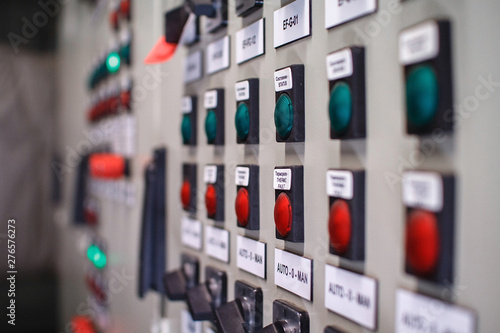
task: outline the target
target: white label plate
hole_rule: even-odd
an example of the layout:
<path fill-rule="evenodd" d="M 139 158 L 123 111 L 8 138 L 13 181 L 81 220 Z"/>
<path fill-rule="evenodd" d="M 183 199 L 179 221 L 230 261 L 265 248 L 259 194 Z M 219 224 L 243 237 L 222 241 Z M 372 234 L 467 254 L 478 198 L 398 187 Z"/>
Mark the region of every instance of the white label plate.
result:
<path fill-rule="evenodd" d="M 377 283 L 375 279 L 347 271 L 333 266 L 325 265 L 325 307 L 330 310 L 355 322 L 371 330 L 376 329 L 377 307 Z"/>
<path fill-rule="evenodd" d="M 313 283 L 312 278 L 313 260 L 299 256 L 279 249 L 275 249 L 275 254 L 274 273 L 275 277 L 274 281 L 276 285 L 285 289 L 307 300 L 312 301 L 312 289 Z"/>
<path fill-rule="evenodd" d="M 181 103 L 181 107 L 182 113 L 191 113 L 192 111 L 192 98 L 188 96 L 186 96 L 182 98 Z"/>
<path fill-rule="evenodd" d="M 250 173 L 250 169 L 247 167 L 236 167 L 235 172 L 235 185 L 240 186 L 248 186 L 249 182 Z"/>
<path fill-rule="evenodd" d="M 266 273 L 267 261 L 266 250 L 267 246 L 266 243 L 261 242 L 257 241 L 238 235 L 237 238 L 237 267 L 252 274 L 264 279 L 266 278 Z"/>
<path fill-rule="evenodd" d="M 274 169 L 273 186 L 275 190 L 290 190 L 291 188 L 292 169 Z"/>
<path fill-rule="evenodd" d="M 290 67 L 288 67 L 275 72 L 274 75 L 275 87 L 275 91 L 277 92 L 287 90 L 292 88 L 293 87 L 293 83 L 292 72 Z"/>
<path fill-rule="evenodd" d="M 211 90 L 204 93 L 204 107 L 207 109 L 212 109 L 217 107 L 218 101 L 218 97 L 217 90 Z"/>
<path fill-rule="evenodd" d="M 236 101 L 241 101 L 248 100 L 250 97 L 249 86 L 249 82 L 247 81 L 240 81 L 242 82 L 237 82 L 235 85 L 235 95 Z"/>
<path fill-rule="evenodd" d="M 328 80 L 335 80 L 351 76 L 353 75 L 353 69 L 352 52 L 350 48 L 348 48 L 329 54 L 326 58 L 327 74 Z"/>
<path fill-rule="evenodd" d="M 210 74 L 217 72 L 221 70 L 229 68 L 230 54 L 230 36 L 226 36 L 216 41 L 211 43 L 207 46 L 206 53 L 206 63 L 207 73 Z"/>
<path fill-rule="evenodd" d="M 204 169 L 204 182 L 210 184 L 215 184 L 217 179 L 217 166 L 213 165 L 206 165 Z"/>
<path fill-rule="evenodd" d="M 236 32 L 236 43 L 235 47 L 236 51 L 236 59 L 237 65 L 259 56 L 265 53 L 264 18 Z"/>
<path fill-rule="evenodd" d="M 202 333 L 202 322 L 197 322 L 193 321 L 193 320 L 190 313 L 186 310 L 182 310 L 181 315 L 181 332 L 184 333 Z"/>
<path fill-rule="evenodd" d="M 434 21 L 429 21 L 405 30 L 400 33 L 399 40 L 399 58 L 402 65 L 407 65 L 434 58 L 439 54 L 439 29 L 437 23 Z"/>
<path fill-rule="evenodd" d="M 211 257 L 219 260 L 228 264 L 229 260 L 229 231 L 211 226 L 207 225 L 205 229 L 205 246 L 206 254 Z"/>
<path fill-rule="evenodd" d="M 279 9 L 274 12 L 274 47 L 277 48 L 291 42 L 310 35 L 311 33 L 310 0 L 295 0 L 295 1 Z"/>
<path fill-rule="evenodd" d="M 438 212 L 442 210 L 443 204 L 443 185 L 441 176 L 438 174 L 430 172 L 409 171 L 404 173 L 402 182 L 403 188 L 403 202 L 407 207 L 422 208 L 434 212 Z"/>
<path fill-rule="evenodd" d="M 200 221 L 194 220 L 187 217 L 183 217 L 181 223 L 181 238 L 182 244 L 193 249 L 197 250 L 201 250 L 202 246 L 202 225 Z"/>
<path fill-rule="evenodd" d="M 337 197 L 349 200 L 353 198 L 353 176 L 352 172 L 348 171 L 334 170 L 328 170 L 326 174 L 326 182 L 327 194 L 328 196 Z"/>
<path fill-rule="evenodd" d="M 425 333 L 429 332 L 438 333 L 474 333 L 476 325 L 476 316 L 472 311 L 425 296 L 400 289 L 396 293 L 396 315 L 395 332 L 400 333 Z"/>
<path fill-rule="evenodd" d="M 186 57 L 185 61 L 184 76 L 184 82 L 189 83 L 201 79 L 202 75 L 202 51 L 196 51 Z"/>
<path fill-rule="evenodd" d="M 325 28 L 327 29 L 366 15 L 375 12 L 377 8 L 377 0 L 325 0 Z"/>

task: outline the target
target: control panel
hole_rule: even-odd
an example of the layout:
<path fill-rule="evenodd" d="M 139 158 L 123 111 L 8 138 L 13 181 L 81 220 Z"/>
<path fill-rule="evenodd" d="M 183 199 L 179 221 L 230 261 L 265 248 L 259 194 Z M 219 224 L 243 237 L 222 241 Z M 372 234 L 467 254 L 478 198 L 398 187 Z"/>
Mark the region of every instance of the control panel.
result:
<path fill-rule="evenodd" d="M 175 1 L 132 2 L 133 52 L 119 49 L 120 59 L 142 62 L 159 37 L 175 51 L 162 64 L 134 64 L 130 96 L 137 121 L 137 150 L 121 168 L 128 170 L 137 190 L 136 204 L 126 206 L 101 201 L 100 233 L 107 241 L 108 269 L 125 269 L 135 277 L 149 261 L 152 285 L 143 286 L 140 301 L 135 289 L 139 282 L 132 278 L 130 292 L 114 294 L 108 309 L 123 332 L 145 331 L 194 333 L 205 332 L 410 332 L 494 332 L 500 324 L 497 314 L 499 298 L 497 254 L 500 250 L 500 227 L 497 220 L 500 177 L 496 171 L 500 155 L 497 149 L 500 95 L 500 71 L 495 65 L 500 50 L 496 38 L 500 30 L 497 17 L 500 4 L 489 1 L 405 0 L 248 0 Z M 144 183 L 144 171 L 148 165 L 155 170 L 164 163 L 164 187 L 164 238 L 154 241 L 163 230 L 155 221 L 148 237 L 141 237 L 149 189 L 159 186 Z M 158 249 L 165 252 L 163 267 L 142 250 L 159 259 Z M 68 143 L 77 141 L 72 133 L 64 132 Z M 186 43 L 188 30 L 195 36 Z M 183 27 L 174 29 L 169 20 Z"/>

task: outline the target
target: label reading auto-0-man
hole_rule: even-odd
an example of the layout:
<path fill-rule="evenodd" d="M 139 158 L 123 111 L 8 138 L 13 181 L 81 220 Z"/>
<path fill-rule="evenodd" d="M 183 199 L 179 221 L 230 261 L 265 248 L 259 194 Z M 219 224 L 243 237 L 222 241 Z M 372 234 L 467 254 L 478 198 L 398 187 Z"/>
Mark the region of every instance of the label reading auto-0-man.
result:
<path fill-rule="evenodd" d="M 274 268 L 275 284 L 280 287 L 285 289 L 307 300 L 312 301 L 313 275 L 313 260 L 296 255 L 279 249 L 275 249 L 275 261 Z"/>

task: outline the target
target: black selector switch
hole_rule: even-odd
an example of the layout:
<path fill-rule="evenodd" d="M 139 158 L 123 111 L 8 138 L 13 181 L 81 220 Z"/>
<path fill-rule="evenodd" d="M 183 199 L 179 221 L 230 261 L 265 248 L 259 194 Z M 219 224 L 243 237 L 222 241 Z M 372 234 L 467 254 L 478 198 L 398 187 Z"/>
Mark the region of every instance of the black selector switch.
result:
<path fill-rule="evenodd" d="M 164 277 L 164 281 L 167 297 L 172 301 L 185 300 L 187 296 L 187 291 L 195 286 L 199 280 L 199 263 L 197 258 L 191 255 L 183 254 L 181 258 L 182 265 L 181 268 L 173 271 L 167 272 Z"/>
<path fill-rule="evenodd" d="M 326 327 L 324 333 L 345 333 L 345 332 L 334 327 L 330 326 L 328 327 Z"/>
<path fill-rule="evenodd" d="M 309 333 L 310 331 L 309 315 L 306 311 L 298 307 L 293 304 L 283 300 L 275 300 L 273 303 L 273 323 L 258 331 L 258 333 Z"/>
<path fill-rule="evenodd" d="M 257 331 L 262 328 L 263 314 L 263 294 L 261 288 L 255 287 L 242 281 L 235 281 L 235 300 L 227 303 L 216 309 L 215 313 L 216 319 L 217 331 L 220 333 L 252 333 Z"/>
<path fill-rule="evenodd" d="M 227 302 L 227 278 L 226 273 L 215 268 L 209 266 L 205 268 L 205 276 L 206 280 L 205 282 L 194 287 L 187 292 L 187 302 L 189 310 L 194 321 L 206 321 L 204 320 L 213 321 L 214 319 L 214 310 Z"/>
<path fill-rule="evenodd" d="M 246 16 L 257 10 L 262 7 L 264 1 L 262 0 L 236 0 L 236 4 L 235 7 L 237 16 Z"/>

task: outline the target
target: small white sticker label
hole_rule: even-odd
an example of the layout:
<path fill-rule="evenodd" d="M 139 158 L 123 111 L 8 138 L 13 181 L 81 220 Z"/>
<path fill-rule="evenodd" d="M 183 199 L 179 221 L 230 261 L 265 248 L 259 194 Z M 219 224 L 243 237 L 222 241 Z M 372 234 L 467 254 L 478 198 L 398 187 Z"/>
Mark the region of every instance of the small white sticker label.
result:
<path fill-rule="evenodd" d="M 237 82 L 235 85 L 235 93 L 236 101 L 242 101 L 250 99 L 249 82 L 247 81 L 240 81 L 242 82 Z"/>
<path fill-rule="evenodd" d="M 352 172 L 348 171 L 334 170 L 328 170 L 326 174 L 327 194 L 328 196 L 341 198 L 349 200 L 353 198 L 353 176 Z"/>
<path fill-rule="evenodd" d="M 252 59 L 261 55 L 265 53 L 264 44 L 265 39 L 264 30 L 264 19 L 260 19 L 260 20 L 238 31 L 235 36 L 236 40 L 236 61 L 238 65 Z"/>
<path fill-rule="evenodd" d="M 229 68 L 230 62 L 230 39 L 228 35 L 216 41 L 211 43 L 207 46 L 206 53 L 206 63 L 207 73 L 210 74 Z"/>
<path fill-rule="evenodd" d="M 404 173 L 402 182 L 403 188 L 403 202 L 407 207 L 422 208 L 434 212 L 438 212 L 442 210 L 443 204 L 443 185 L 441 176 L 437 173 L 427 172 L 410 171 Z"/>
<path fill-rule="evenodd" d="M 215 227 L 207 225 L 205 229 L 205 244 L 206 254 L 211 257 L 219 260 L 228 264 L 229 260 L 229 231 Z"/>
<path fill-rule="evenodd" d="M 293 83 L 292 72 L 290 67 L 288 67 L 275 72 L 274 75 L 275 87 L 275 91 L 277 92 L 291 89 L 293 87 Z"/>
<path fill-rule="evenodd" d="M 310 0 L 295 0 L 295 1 L 279 9 L 274 12 L 274 47 L 277 48 L 281 46 L 310 35 L 311 31 Z"/>
<path fill-rule="evenodd" d="M 201 79 L 202 75 L 202 51 L 196 51 L 186 57 L 184 66 L 184 83 L 189 83 Z"/>
<path fill-rule="evenodd" d="M 350 48 L 348 48 L 329 54 L 326 58 L 327 74 L 328 80 L 335 80 L 351 76 L 353 75 L 353 69 L 352 52 Z"/>
<path fill-rule="evenodd" d="M 202 246 L 202 226 L 201 222 L 187 217 L 183 217 L 181 223 L 181 238 L 182 244 L 193 249 L 197 250 L 201 250 Z"/>
<path fill-rule="evenodd" d="M 204 107 L 207 109 L 212 109 L 217 107 L 218 101 L 218 97 L 217 90 L 213 90 L 205 92 L 204 97 Z"/>
<path fill-rule="evenodd" d="M 439 29 L 437 23 L 434 21 L 429 21 L 405 30 L 400 33 L 399 40 L 399 56 L 401 64 L 407 65 L 423 61 L 434 58 L 439 54 Z"/>
<path fill-rule="evenodd" d="M 195 322 L 192 318 L 191 314 L 186 310 L 182 310 L 181 315 L 181 332 L 184 333 L 202 333 L 202 322 Z"/>
<path fill-rule="evenodd" d="M 266 270 L 267 264 L 266 249 L 267 245 L 265 243 L 257 241 L 238 235 L 237 238 L 237 267 L 254 275 L 264 279 L 266 278 Z"/>
<path fill-rule="evenodd" d="M 274 181 L 273 186 L 275 190 L 289 190 L 291 189 L 291 185 L 292 171 L 291 169 L 274 169 Z"/>
<path fill-rule="evenodd" d="M 208 184 L 215 184 L 217 179 L 217 166 L 213 165 L 209 165 L 204 167 L 204 182 Z"/>
<path fill-rule="evenodd" d="M 183 97 L 181 103 L 182 103 L 181 107 L 182 113 L 191 113 L 192 111 L 192 98 L 188 96 L 184 96 L 186 97 Z"/>
<path fill-rule="evenodd" d="M 376 11 L 377 7 L 377 0 L 325 0 L 325 28 L 327 29 L 341 24 L 372 13 Z"/>
<path fill-rule="evenodd" d="M 248 167 L 236 167 L 235 172 L 235 185 L 240 186 L 248 186 L 249 184 L 250 170 Z"/>
<path fill-rule="evenodd" d="M 279 249 L 275 249 L 275 262 L 274 266 L 275 282 L 276 285 L 289 291 L 307 300 L 312 301 L 312 288 L 313 284 L 312 277 L 313 260 L 299 256 Z"/>
<path fill-rule="evenodd" d="M 422 333 L 426 332 L 441 333 L 474 333 L 476 325 L 476 316 L 472 311 L 425 296 L 401 289 L 396 293 L 396 315 L 395 332 L 400 333 Z"/>
<path fill-rule="evenodd" d="M 330 310 L 355 322 L 371 330 L 376 329 L 377 307 L 377 283 L 375 279 L 347 271 L 333 266 L 325 265 L 325 307 Z"/>

